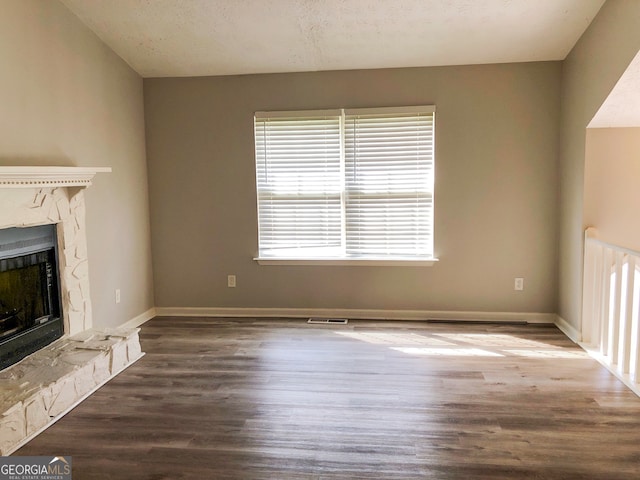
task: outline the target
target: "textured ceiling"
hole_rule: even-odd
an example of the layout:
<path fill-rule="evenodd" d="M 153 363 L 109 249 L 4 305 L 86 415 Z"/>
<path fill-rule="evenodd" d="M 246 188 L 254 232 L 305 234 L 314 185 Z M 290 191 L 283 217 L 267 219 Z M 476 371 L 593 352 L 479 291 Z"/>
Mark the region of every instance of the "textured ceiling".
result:
<path fill-rule="evenodd" d="M 564 59 L 601 7 L 605 0 L 62 0 L 62 2 L 143 77 L 190 76 L 447 65 L 519 62 Z"/>
<path fill-rule="evenodd" d="M 640 127 L 640 54 L 639 52 L 630 64 L 588 126 L 591 128 L 634 127 Z"/>

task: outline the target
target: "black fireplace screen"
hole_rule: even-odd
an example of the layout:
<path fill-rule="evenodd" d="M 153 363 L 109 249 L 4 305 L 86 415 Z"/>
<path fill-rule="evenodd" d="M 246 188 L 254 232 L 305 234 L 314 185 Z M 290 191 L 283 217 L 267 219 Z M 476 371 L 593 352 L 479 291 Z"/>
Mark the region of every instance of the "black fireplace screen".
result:
<path fill-rule="evenodd" d="M 15 228 L 0 230 L 0 369 L 7 367 L 46 345 L 62 335 L 63 330 L 61 316 L 55 235 L 55 227 L 51 225 L 19 229 Z"/>

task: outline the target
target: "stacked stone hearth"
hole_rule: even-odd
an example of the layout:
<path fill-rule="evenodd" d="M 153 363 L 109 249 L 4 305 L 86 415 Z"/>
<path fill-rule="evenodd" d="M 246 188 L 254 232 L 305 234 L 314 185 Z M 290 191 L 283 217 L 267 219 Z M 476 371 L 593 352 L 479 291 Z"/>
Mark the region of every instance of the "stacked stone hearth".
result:
<path fill-rule="evenodd" d="M 0 228 L 21 227 L 49 224 L 57 224 L 61 297 L 65 336 L 7 369 L 0 371 L 0 455 L 7 455 L 45 428 L 100 386 L 142 356 L 137 329 L 92 329 L 92 319 L 85 219 L 84 188 L 91 184 L 91 180 L 96 173 L 111 171 L 103 168 L 43 167 L 0 167 Z"/>
<path fill-rule="evenodd" d="M 142 356 L 137 329 L 98 330 L 90 329 L 72 337 L 59 339 L 20 362 L 0 372 L 0 455 L 7 455 L 76 405 L 88 395 Z"/>

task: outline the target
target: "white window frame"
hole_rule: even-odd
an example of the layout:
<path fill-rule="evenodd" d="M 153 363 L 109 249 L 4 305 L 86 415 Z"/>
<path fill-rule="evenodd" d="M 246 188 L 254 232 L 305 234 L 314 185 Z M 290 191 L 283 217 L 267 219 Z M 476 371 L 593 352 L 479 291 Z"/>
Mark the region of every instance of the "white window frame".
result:
<path fill-rule="evenodd" d="M 340 123 L 340 168 L 341 230 L 341 254 L 334 257 L 308 257 L 300 255 L 282 256 L 259 255 L 253 259 L 261 265 L 323 265 L 388 266 L 430 266 L 439 260 L 433 255 L 427 256 L 364 256 L 350 257 L 346 255 L 346 175 L 345 131 L 346 132 L 345 118 L 356 116 L 375 116 L 413 114 L 432 114 L 435 122 L 435 108 L 432 104 L 428 106 L 394 107 L 300 111 L 256 112 L 254 118 L 256 145 L 256 172 L 258 211 L 260 216 L 260 180 L 258 176 L 258 139 L 257 122 L 266 118 L 283 118 L 310 117 L 322 115 L 339 115 Z M 433 222 L 435 217 L 434 206 L 435 135 L 435 123 L 432 127 L 432 155 L 430 167 L 432 171 L 428 187 L 431 201 L 430 228 L 429 236 L 431 243 L 431 252 L 433 252 L 434 230 Z M 260 244 L 260 218 L 258 218 L 258 241 Z"/>

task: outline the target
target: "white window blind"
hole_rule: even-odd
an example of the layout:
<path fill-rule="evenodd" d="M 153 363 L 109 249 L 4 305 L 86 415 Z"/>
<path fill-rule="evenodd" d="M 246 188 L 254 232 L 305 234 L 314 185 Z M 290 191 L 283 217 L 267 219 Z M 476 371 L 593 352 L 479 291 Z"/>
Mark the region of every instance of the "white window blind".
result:
<path fill-rule="evenodd" d="M 389 112 L 345 111 L 346 204 L 346 251 L 348 256 L 381 257 L 431 257 L 433 250 L 433 191 L 434 117 L 433 112 L 417 112 L 399 113 Z"/>
<path fill-rule="evenodd" d="M 264 258 L 307 259 L 429 259 L 433 257 L 434 114 L 434 106 L 420 107 L 292 112 L 257 112 L 255 118 L 256 163 L 259 231 L 259 257 Z"/>
<path fill-rule="evenodd" d="M 298 116 L 271 114 L 264 116 L 256 115 L 255 127 L 260 256 L 324 256 L 339 255 L 342 233 L 341 178 L 341 120 L 339 111 L 303 112 Z"/>

